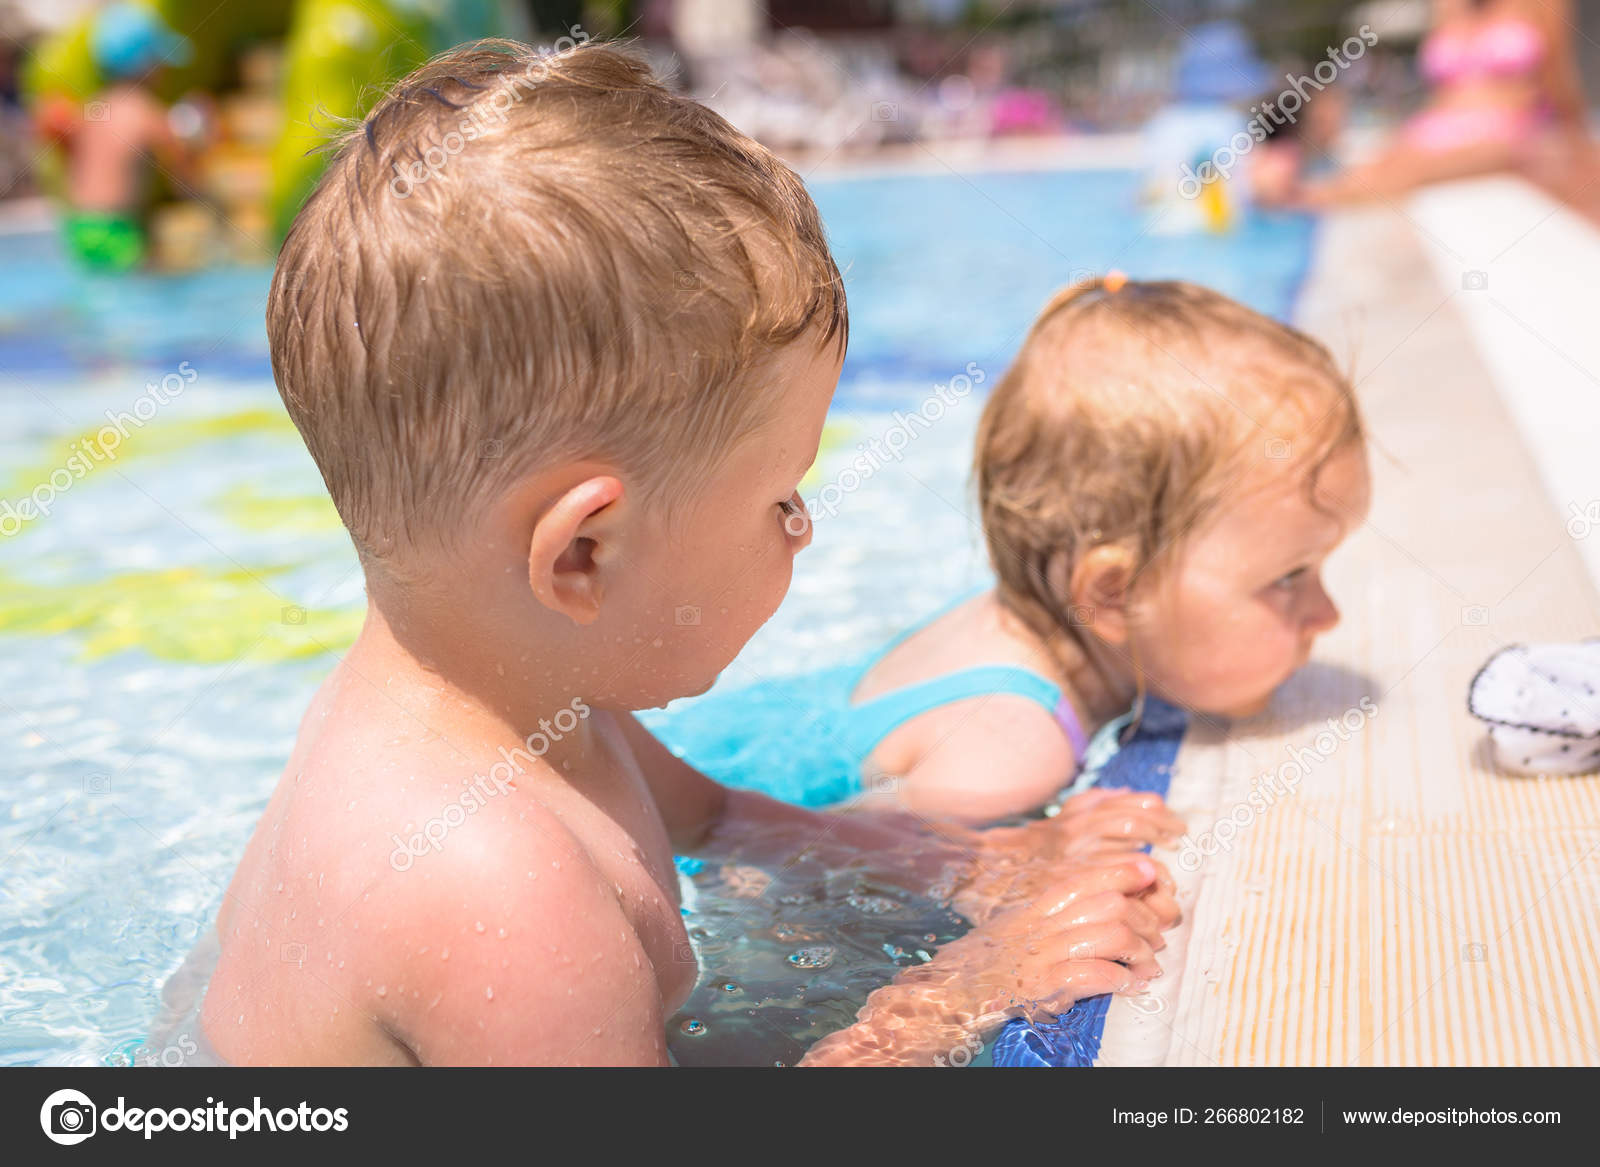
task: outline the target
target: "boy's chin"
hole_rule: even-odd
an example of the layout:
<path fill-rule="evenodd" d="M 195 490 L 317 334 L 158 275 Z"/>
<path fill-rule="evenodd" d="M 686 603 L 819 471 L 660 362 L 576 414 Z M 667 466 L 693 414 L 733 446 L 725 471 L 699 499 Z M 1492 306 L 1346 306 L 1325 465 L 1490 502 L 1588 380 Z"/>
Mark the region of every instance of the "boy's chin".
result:
<path fill-rule="evenodd" d="M 629 709 L 648 709 L 661 708 L 678 699 L 700 696 L 712 688 L 720 674 L 715 674 L 704 680 L 681 679 L 672 684 L 670 688 L 643 694 L 636 694 L 628 704 Z"/>

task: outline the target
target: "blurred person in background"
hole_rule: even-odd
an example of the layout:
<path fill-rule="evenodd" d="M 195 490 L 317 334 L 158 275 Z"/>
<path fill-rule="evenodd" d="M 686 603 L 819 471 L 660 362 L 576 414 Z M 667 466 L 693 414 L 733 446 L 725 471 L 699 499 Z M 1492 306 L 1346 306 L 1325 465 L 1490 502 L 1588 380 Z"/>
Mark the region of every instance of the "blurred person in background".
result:
<path fill-rule="evenodd" d="M 1516 169 L 1557 188 L 1575 171 L 1588 171 L 1594 164 L 1586 123 L 1587 109 L 1573 51 L 1571 0 L 1436 0 L 1433 28 L 1418 50 L 1418 68 L 1431 89 L 1426 103 L 1371 160 L 1297 189 L 1288 199 L 1313 207 L 1389 197 L 1428 183 Z"/>
<path fill-rule="evenodd" d="M 153 12 L 126 2 L 109 6 L 98 16 L 91 32 L 91 51 L 107 86 L 82 106 L 57 98 L 39 109 L 41 135 L 60 144 L 66 153 L 66 198 L 69 205 L 62 219 L 67 249 L 88 268 L 99 271 L 126 271 L 139 263 L 146 251 L 145 232 L 139 216 L 151 159 L 187 182 L 191 178 L 192 152 L 185 139 L 174 130 L 168 109 L 151 91 L 152 80 L 165 65 L 185 63 L 190 52 L 188 42 L 167 28 Z"/>

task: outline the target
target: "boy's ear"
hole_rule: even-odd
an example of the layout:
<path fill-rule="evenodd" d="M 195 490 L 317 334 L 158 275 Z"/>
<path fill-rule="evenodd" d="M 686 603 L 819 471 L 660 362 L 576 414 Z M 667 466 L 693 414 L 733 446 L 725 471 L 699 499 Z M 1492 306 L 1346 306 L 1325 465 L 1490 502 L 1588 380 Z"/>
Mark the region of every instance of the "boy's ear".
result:
<path fill-rule="evenodd" d="M 528 545 L 528 574 L 530 588 L 544 606 L 584 626 L 598 618 L 605 585 L 603 569 L 613 549 L 614 534 L 605 512 L 623 497 L 624 489 L 620 479 L 605 474 L 593 476 L 565 490 L 536 518 Z"/>
<path fill-rule="evenodd" d="M 1113 544 L 1102 544 L 1088 550 L 1073 567 L 1067 591 L 1071 599 L 1075 621 L 1085 626 L 1107 645 L 1123 645 L 1128 639 L 1130 593 L 1137 568 L 1136 558 L 1129 548 Z"/>

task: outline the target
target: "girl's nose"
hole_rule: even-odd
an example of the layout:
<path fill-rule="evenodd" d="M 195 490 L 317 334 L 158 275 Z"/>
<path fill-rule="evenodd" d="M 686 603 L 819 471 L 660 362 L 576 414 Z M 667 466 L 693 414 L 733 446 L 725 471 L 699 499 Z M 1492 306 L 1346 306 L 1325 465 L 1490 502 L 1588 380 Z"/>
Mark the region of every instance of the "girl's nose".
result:
<path fill-rule="evenodd" d="M 1341 614 L 1319 580 L 1316 584 L 1310 603 L 1310 608 L 1305 619 L 1305 624 L 1315 636 L 1333 629 L 1339 622 Z"/>

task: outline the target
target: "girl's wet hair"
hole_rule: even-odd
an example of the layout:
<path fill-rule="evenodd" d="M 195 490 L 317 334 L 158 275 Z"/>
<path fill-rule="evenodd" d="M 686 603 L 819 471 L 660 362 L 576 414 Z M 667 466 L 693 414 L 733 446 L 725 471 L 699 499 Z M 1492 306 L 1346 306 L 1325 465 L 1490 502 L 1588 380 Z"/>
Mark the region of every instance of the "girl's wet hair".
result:
<path fill-rule="evenodd" d="M 1095 546 L 1114 544 L 1133 552 L 1135 589 L 1149 581 L 1228 496 L 1269 475 L 1298 474 L 1312 493 L 1321 468 L 1336 451 L 1365 439 L 1353 387 L 1326 349 L 1312 338 L 1212 290 L 1179 281 L 1128 282 L 1116 273 L 1065 287 L 1047 303 L 985 407 L 976 444 L 975 471 L 984 530 L 1001 601 L 1049 645 L 1064 634 L 1081 640 L 1085 620 L 1075 617 L 1067 583 L 1082 555 Z"/>

